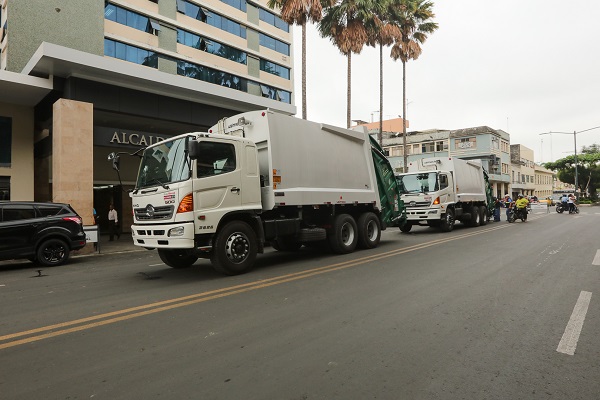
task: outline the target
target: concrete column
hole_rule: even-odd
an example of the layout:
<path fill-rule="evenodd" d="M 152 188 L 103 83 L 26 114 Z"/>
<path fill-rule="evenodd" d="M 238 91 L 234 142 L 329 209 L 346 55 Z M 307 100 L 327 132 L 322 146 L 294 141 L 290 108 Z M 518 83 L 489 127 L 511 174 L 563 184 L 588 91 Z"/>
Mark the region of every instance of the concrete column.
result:
<path fill-rule="evenodd" d="M 59 99 L 53 106 L 52 153 L 52 201 L 71 204 L 72 206 L 83 219 L 83 225 L 93 225 L 93 104 L 64 99 Z"/>

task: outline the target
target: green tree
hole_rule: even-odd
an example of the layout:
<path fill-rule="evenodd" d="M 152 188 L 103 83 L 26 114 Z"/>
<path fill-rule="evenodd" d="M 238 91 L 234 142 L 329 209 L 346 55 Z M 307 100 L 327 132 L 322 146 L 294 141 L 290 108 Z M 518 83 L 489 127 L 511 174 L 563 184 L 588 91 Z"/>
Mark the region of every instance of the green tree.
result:
<path fill-rule="evenodd" d="M 325 14 L 319 25 L 319 30 L 322 37 L 328 37 L 335 45 L 347 58 L 347 127 L 349 128 L 351 124 L 351 57 L 352 53 L 359 54 L 369 39 L 368 35 L 368 31 L 374 29 L 377 19 L 377 15 L 381 15 L 381 7 L 383 3 L 377 0 L 338 0 L 332 6 L 325 8 Z"/>
<path fill-rule="evenodd" d="M 302 29 L 302 94 L 302 118 L 307 119 L 306 83 L 306 25 L 307 21 L 314 22 L 319 22 L 323 14 L 323 6 L 328 6 L 332 4 L 334 0 L 268 0 L 267 6 L 272 9 L 279 8 L 281 11 L 281 18 L 289 24 L 293 24 L 300 25 Z"/>
<path fill-rule="evenodd" d="M 597 199 L 598 195 L 597 191 L 600 186 L 600 145 L 595 144 L 589 147 L 584 146 L 581 154 L 577 154 L 578 190 L 582 193 L 589 193 L 593 199 Z M 575 178 L 575 156 L 571 155 L 564 158 L 544 164 L 546 168 L 557 172 L 557 178 L 563 182 L 574 184 Z"/>
<path fill-rule="evenodd" d="M 433 12 L 433 2 L 425 0 L 398 0 L 399 6 L 393 10 L 398 14 L 393 18 L 398 21 L 402 35 L 400 40 L 396 41 L 392 49 L 392 58 L 395 60 L 400 59 L 403 66 L 403 143 L 404 156 L 403 159 L 405 171 L 408 163 L 408 157 L 406 140 L 406 63 L 410 60 L 416 60 L 421 55 L 422 51 L 421 45 L 425 42 L 429 35 L 438 29 L 438 24 L 432 21 L 435 16 Z"/>
<path fill-rule="evenodd" d="M 380 77 L 379 106 L 379 122 L 378 141 L 380 146 L 383 147 L 382 135 L 383 119 L 383 47 L 392 45 L 396 41 L 401 40 L 402 34 L 396 18 L 398 14 L 395 10 L 404 6 L 397 0 L 382 0 L 380 9 L 375 11 L 381 12 L 379 15 L 375 15 L 374 22 L 368 32 L 368 40 L 367 45 L 374 47 L 379 47 L 379 59 L 380 63 L 379 68 Z"/>

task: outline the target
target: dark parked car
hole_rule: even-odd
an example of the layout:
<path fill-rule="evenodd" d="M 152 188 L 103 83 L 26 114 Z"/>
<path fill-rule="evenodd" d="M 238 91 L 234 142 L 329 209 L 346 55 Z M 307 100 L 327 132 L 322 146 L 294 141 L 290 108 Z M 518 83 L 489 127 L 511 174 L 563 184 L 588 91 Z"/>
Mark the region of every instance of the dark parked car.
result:
<path fill-rule="evenodd" d="M 86 238 L 82 224 L 82 219 L 70 205 L 57 203 L 24 202 L 10 201 L 0 201 L 0 260 L 15 259 L 28 259 L 46 266 L 55 266 L 63 264 L 68 260 L 71 250 L 77 250 L 83 248 L 86 243 Z"/>

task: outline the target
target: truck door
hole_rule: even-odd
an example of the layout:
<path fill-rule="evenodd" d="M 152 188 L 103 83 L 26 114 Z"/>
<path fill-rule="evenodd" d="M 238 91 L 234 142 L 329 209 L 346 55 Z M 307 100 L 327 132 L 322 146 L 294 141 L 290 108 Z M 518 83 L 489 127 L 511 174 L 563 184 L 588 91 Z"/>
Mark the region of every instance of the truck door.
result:
<path fill-rule="evenodd" d="M 221 215 L 233 210 L 239 210 L 241 206 L 241 183 L 240 152 L 236 150 L 236 144 L 228 142 L 202 141 L 198 144 L 200 156 L 197 160 L 197 169 L 196 174 L 198 181 L 194 184 L 195 198 L 195 208 L 197 213 L 205 215 L 207 224 L 217 223 Z M 212 220 L 209 214 L 218 214 L 217 219 Z"/>

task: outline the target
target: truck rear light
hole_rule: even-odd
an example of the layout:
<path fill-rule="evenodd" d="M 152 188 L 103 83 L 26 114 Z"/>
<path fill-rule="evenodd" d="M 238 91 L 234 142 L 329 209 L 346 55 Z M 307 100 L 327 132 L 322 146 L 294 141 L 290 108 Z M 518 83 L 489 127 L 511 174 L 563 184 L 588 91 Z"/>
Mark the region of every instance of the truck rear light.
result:
<path fill-rule="evenodd" d="M 181 200 L 181 201 L 177 210 L 177 213 L 181 213 L 194 211 L 193 210 L 193 197 L 191 193 L 187 195 Z"/>
<path fill-rule="evenodd" d="M 77 217 L 63 217 L 62 219 L 66 221 L 70 221 L 74 222 L 78 224 L 82 224 L 82 222 L 81 218 Z"/>

